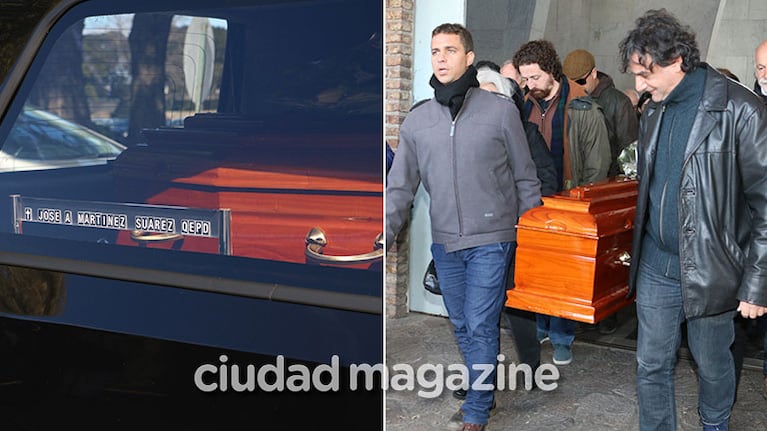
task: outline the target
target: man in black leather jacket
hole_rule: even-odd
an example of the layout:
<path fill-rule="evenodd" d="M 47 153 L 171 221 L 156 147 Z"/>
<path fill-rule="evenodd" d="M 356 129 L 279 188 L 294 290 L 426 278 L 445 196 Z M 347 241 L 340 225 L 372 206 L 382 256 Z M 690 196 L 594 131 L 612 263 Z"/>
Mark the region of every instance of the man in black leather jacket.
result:
<path fill-rule="evenodd" d="M 701 61 L 694 33 L 665 10 L 647 11 L 619 45 L 623 70 L 634 75 L 636 91 L 649 91 L 653 98 L 641 120 L 638 144 L 638 173 L 639 183 L 629 284 L 636 297 L 639 328 L 637 347 L 637 386 L 639 405 L 640 429 L 673 430 L 676 426 L 673 373 L 677 350 L 681 341 L 681 323 L 686 322 L 688 345 L 699 370 L 699 413 L 704 430 L 727 430 L 736 384 L 730 348 L 733 340 L 733 318 L 737 310 L 747 319 L 764 315 L 767 310 L 767 110 L 749 90 L 726 78 Z"/>

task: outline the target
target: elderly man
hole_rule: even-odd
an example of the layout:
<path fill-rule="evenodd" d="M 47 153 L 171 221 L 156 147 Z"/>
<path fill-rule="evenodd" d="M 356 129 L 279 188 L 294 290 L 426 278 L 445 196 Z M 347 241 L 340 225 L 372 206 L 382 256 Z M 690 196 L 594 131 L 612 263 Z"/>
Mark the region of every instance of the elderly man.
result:
<path fill-rule="evenodd" d="M 765 40 L 755 49 L 755 70 L 756 80 L 754 86 L 754 90 L 760 97 L 763 103 L 767 104 L 767 40 Z"/>
<path fill-rule="evenodd" d="M 501 75 L 516 82 L 518 86 L 519 86 L 523 93 L 526 92 L 526 81 L 520 76 L 519 72 L 516 67 L 513 63 L 513 59 L 507 59 L 502 65 L 500 69 Z"/>

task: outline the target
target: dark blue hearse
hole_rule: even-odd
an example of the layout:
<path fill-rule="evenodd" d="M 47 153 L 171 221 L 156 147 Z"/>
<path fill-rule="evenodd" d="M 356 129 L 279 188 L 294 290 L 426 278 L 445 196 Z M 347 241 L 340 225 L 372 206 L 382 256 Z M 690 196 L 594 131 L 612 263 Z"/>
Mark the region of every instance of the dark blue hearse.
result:
<path fill-rule="evenodd" d="M 372 368 L 383 361 L 382 309 L 383 93 L 383 6 L 378 0 L 335 0 L 44 0 L 0 2 L 0 116 L 0 428 L 7 430 L 73 429 L 381 429 L 383 421 L 380 375 Z"/>

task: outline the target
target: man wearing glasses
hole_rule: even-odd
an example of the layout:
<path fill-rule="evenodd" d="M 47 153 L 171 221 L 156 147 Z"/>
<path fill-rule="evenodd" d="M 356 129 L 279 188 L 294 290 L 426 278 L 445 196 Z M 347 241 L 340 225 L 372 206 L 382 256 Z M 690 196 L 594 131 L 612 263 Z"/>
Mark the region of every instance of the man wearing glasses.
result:
<path fill-rule="evenodd" d="M 756 81 L 754 86 L 754 90 L 760 97 L 763 103 L 767 104 L 767 40 L 765 40 L 755 49 L 755 69 Z"/>
<path fill-rule="evenodd" d="M 534 40 L 522 45 L 513 57 L 513 66 L 519 71 L 520 79 L 525 81 L 528 89 L 523 118 L 537 125 L 549 148 L 556 167 L 559 187 L 564 190 L 607 178 L 611 155 L 606 124 L 600 108 L 586 93 L 583 87 L 564 76 L 561 63 L 553 45 L 548 40 Z M 567 319 L 538 315 L 538 338 L 542 343 L 547 337 L 551 342 L 554 350 L 553 361 L 555 365 L 567 365 L 573 360 L 571 348 L 575 334 L 575 322 Z"/>
<path fill-rule="evenodd" d="M 610 76 L 596 69 L 594 56 L 588 50 L 578 49 L 569 53 L 565 58 L 563 65 L 563 70 L 565 75 L 579 85 L 602 107 L 607 126 L 611 153 L 611 162 L 608 176 L 613 176 L 621 174 L 617 159 L 622 150 L 637 139 L 638 125 L 638 119 L 630 99 L 621 91 L 616 88 Z"/>

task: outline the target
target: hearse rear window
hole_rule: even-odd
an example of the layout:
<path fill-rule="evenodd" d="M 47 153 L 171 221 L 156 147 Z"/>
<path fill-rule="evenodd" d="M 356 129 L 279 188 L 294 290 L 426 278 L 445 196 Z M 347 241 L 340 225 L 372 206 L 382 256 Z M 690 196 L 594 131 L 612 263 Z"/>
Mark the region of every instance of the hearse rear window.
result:
<path fill-rule="evenodd" d="M 154 266 L 188 272 L 205 271 L 174 257 L 216 255 L 223 259 L 253 259 L 358 270 L 380 270 L 382 254 L 382 20 L 379 2 L 360 1 L 240 2 L 185 1 L 159 2 L 87 2 L 69 11 L 54 28 L 34 60 L 0 128 L 0 233 L 8 250 L 32 243 L 36 252 L 96 261 L 103 256 L 118 256 L 122 263 L 142 262 L 141 253 L 151 255 Z"/>

